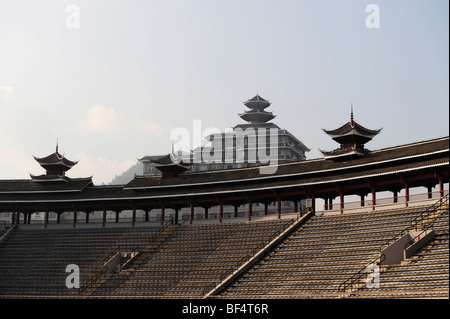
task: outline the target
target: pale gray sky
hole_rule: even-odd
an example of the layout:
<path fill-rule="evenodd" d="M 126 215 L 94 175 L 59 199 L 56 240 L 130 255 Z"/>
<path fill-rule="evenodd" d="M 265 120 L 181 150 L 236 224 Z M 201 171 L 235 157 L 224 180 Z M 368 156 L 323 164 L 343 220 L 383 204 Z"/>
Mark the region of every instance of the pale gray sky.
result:
<path fill-rule="evenodd" d="M 310 148 L 308 159 L 322 157 L 318 149 L 331 150 L 338 146 L 320 130 L 336 128 L 349 120 L 350 104 L 354 105 L 355 121 L 371 129 L 384 128 L 366 147 L 375 149 L 446 136 L 449 130 L 449 21 L 447 0 L 364 1 L 360 0 L 171 0 L 148 1 L 74 0 L 0 1 L 0 179 L 29 178 L 29 173 L 40 174 L 42 170 L 32 156 L 45 156 L 53 152 L 58 137 L 60 152 L 80 163 L 67 174 L 72 177 L 93 176 L 95 184 L 108 183 L 144 155 L 168 153 L 171 146 L 169 136 L 172 128 L 183 127 L 192 130 L 193 120 L 202 120 L 202 128 L 215 127 L 222 130 L 243 122 L 237 115 L 246 109 L 242 102 L 258 93 L 273 103 L 269 110 L 278 115 L 273 122 L 288 130 Z M 366 5 L 375 3 L 380 9 L 380 28 L 366 27 Z M 74 10 L 65 11 L 71 3 L 79 9 L 79 28 L 72 28 Z"/>

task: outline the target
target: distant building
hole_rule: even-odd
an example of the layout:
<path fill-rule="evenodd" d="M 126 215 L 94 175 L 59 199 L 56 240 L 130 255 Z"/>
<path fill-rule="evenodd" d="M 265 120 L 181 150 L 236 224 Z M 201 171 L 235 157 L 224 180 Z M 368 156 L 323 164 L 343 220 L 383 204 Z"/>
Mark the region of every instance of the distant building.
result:
<path fill-rule="evenodd" d="M 189 153 L 182 155 L 183 161 L 192 164 L 188 172 L 195 172 L 230 169 L 260 166 L 269 164 L 269 159 L 278 163 L 296 162 L 306 160 L 305 153 L 311 150 L 287 130 L 279 128 L 276 124 L 269 122 L 277 116 L 272 113 L 264 110 L 272 104 L 258 95 L 243 103 L 249 110 L 238 115 L 247 123 L 237 125 L 229 132 L 214 134 L 207 137 L 208 145 L 196 148 Z M 164 156 L 146 156 L 138 160 L 144 164 L 143 175 L 159 175 L 160 173 L 155 167 L 153 163 Z"/>

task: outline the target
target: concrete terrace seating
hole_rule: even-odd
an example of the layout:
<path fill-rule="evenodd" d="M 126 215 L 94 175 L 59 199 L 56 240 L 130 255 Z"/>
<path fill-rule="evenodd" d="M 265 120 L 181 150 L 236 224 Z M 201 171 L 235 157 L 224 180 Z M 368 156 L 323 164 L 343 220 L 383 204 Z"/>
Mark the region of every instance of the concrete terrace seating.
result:
<path fill-rule="evenodd" d="M 65 281 L 69 273 L 64 272 L 69 264 L 76 264 L 80 270 L 80 285 L 88 280 L 110 255 L 120 242 L 135 243 L 146 242 L 160 227 L 139 227 L 74 229 L 23 229 L 19 226 L 0 246 L 0 297 L 5 296 L 73 296 L 77 294 L 76 289 L 70 289 L 66 287 Z"/>
<path fill-rule="evenodd" d="M 221 279 L 221 275 L 238 267 L 245 256 L 252 253 L 272 236 L 279 233 L 285 227 L 290 224 L 292 220 L 274 220 L 268 221 L 222 224 L 178 226 L 162 245 L 158 248 L 140 265 L 127 274 L 109 277 L 90 297 L 141 298 L 155 298 L 168 297 L 175 298 L 202 297 L 208 287 L 213 288 Z"/>
<path fill-rule="evenodd" d="M 359 213 L 325 216 L 321 217 L 315 216 L 292 234 L 277 247 L 222 292 L 219 297 L 228 298 L 334 298 L 338 297 L 337 289 L 340 284 L 376 257 L 378 253 L 378 248 L 398 232 L 407 226 L 410 221 L 424 211 L 424 207 L 417 208 L 364 213 Z"/>
<path fill-rule="evenodd" d="M 380 273 L 380 288 L 364 289 L 357 291 L 353 298 L 449 298 L 449 215 L 448 211 L 440 216 L 434 222 L 435 239 L 426 245 L 413 256 L 401 264 L 388 266 L 385 271 Z"/>
<path fill-rule="evenodd" d="M 244 257 L 253 255 L 276 234 L 292 224 L 292 219 L 261 221 L 173 226 L 153 245 L 149 245 L 149 239 L 160 230 L 162 226 L 61 229 L 33 229 L 19 225 L 0 246 L 0 298 L 42 297 L 57 298 L 201 298 L 227 275 L 242 265 Z M 214 298 L 339 298 L 338 286 L 378 256 L 380 246 L 410 224 L 412 220 L 429 207 L 425 206 L 392 210 L 322 216 L 313 216 L 293 232 L 222 291 Z M 355 292 L 350 298 L 448 298 L 448 275 L 449 220 L 448 211 L 435 220 L 436 237 L 402 265 L 389 266 L 380 276 L 380 289 L 363 289 Z M 68 289 L 64 283 L 68 275 L 65 271 L 67 265 L 76 264 L 80 267 L 82 285 L 101 269 L 107 258 L 112 256 L 119 243 L 124 243 L 146 247 L 121 273 L 108 274 L 86 294 L 80 296 L 78 289 Z"/>

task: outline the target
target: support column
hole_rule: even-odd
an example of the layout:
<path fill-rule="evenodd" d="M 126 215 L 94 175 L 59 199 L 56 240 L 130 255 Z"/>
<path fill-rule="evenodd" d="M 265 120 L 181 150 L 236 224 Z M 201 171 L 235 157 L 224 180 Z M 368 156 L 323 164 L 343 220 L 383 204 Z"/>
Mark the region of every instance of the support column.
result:
<path fill-rule="evenodd" d="M 147 207 L 145 210 L 145 222 L 148 222 L 149 220 L 149 210 Z"/>
<path fill-rule="evenodd" d="M 365 206 L 365 202 L 364 199 L 365 195 L 364 194 L 360 194 L 361 207 L 364 207 Z"/>
<path fill-rule="evenodd" d="M 312 210 L 313 214 L 315 214 L 316 206 L 316 198 L 314 194 L 312 197 Z"/>
<path fill-rule="evenodd" d="M 60 219 L 62 212 L 57 212 L 57 222 L 56 220 L 57 224 L 60 224 Z"/>
<path fill-rule="evenodd" d="M 163 207 L 165 206 L 161 207 L 161 225 L 165 224 L 164 223 L 165 213 L 165 207 Z"/>
<path fill-rule="evenodd" d="M 277 219 L 280 219 L 281 215 L 281 198 L 279 197 L 277 197 Z"/>
<path fill-rule="evenodd" d="M 341 215 L 343 213 L 344 205 L 344 196 L 343 192 L 340 192 L 340 211 Z"/>
<path fill-rule="evenodd" d="M 208 215 L 209 207 L 207 206 L 203 209 L 205 209 L 205 219 L 208 219 Z"/>
<path fill-rule="evenodd" d="M 269 204 L 268 203 L 264 203 L 264 215 L 267 216 L 268 214 L 268 208 Z"/>
<path fill-rule="evenodd" d="M 119 223 L 119 218 L 120 212 L 118 209 L 116 212 L 115 222 L 118 223 Z"/>
<path fill-rule="evenodd" d="M 427 189 L 428 195 L 428 199 L 431 199 L 432 197 L 432 190 L 433 186 L 428 186 Z"/>
<path fill-rule="evenodd" d="M 192 224 L 194 219 L 194 214 L 195 208 L 193 204 L 191 202 L 190 204 L 190 224 Z"/>
<path fill-rule="evenodd" d="M 444 186 L 443 179 L 441 178 L 439 178 L 439 196 L 441 200 L 444 196 Z"/>
<path fill-rule="evenodd" d="M 376 203 L 376 193 L 375 188 L 372 188 L 372 211 L 376 210 L 375 209 Z"/>
<path fill-rule="evenodd" d="M 398 191 L 396 190 L 393 191 L 394 201 L 393 199 L 394 203 L 396 203 L 398 202 Z"/>
<path fill-rule="evenodd" d="M 298 202 L 296 199 L 294 202 L 294 209 L 297 214 L 299 211 L 299 207 Z"/>
<path fill-rule="evenodd" d="M 77 219 L 77 211 L 76 208 L 73 212 L 73 225 L 74 229 L 76 227 Z"/>
<path fill-rule="evenodd" d="M 47 228 L 49 216 L 49 211 L 48 208 L 45 212 L 44 223 L 44 227 Z"/>
<path fill-rule="evenodd" d="M 105 207 L 103 210 L 102 226 L 103 227 L 107 226 L 106 225 L 106 218 L 107 212 Z"/>
<path fill-rule="evenodd" d="M 252 213 L 252 200 L 249 200 L 249 204 L 248 215 L 248 221 L 251 221 Z"/>
<path fill-rule="evenodd" d="M 177 207 L 173 210 L 175 210 L 175 224 L 178 225 L 179 217 L 179 207 Z M 192 207 L 193 207 L 191 203 L 191 217 L 192 215 Z M 191 224 L 192 222 L 192 216 L 191 218 Z"/>
<path fill-rule="evenodd" d="M 409 197 L 409 186 L 406 182 L 405 184 L 405 207 L 408 207 Z"/>
<path fill-rule="evenodd" d="M 132 220 L 132 226 L 135 226 L 136 216 L 136 209 L 133 204 Z"/>
<path fill-rule="evenodd" d="M 219 217 L 219 222 L 222 223 L 223 215 L 223 202 L 220 202 L 220 206 Z"/>
<path fill-rule="evenodd" d="M 324 209 L 325 211 L 329 210 L 328 205 L 328 200 L 329 200 L 326 196 L 324 199 Z"/>
<path fill-rule="evenodd" d="M 89 216 L 90 212 L 88 211 L 84 212 L 86 213 L 85 219 L 85 223 L 88 224 L 89 222 Z"/>
<path fill-rule="evenodd" d="M 235 205 L 234 208 L 234 217 L 237 218 L 238 216 L 238 211 L 239 205 Z"/>

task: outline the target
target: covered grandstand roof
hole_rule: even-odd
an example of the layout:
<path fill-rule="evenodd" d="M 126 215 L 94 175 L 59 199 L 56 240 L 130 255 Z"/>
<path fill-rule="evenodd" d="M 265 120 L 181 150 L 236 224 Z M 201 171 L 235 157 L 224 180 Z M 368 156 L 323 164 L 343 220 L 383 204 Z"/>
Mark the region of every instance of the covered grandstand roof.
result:
<path fill-rule="evenodd" d="M 383 179 L 390 176 L 399 180 L 402 175 L 420 172 L 425 172 L 433 178 L 433 170 L 438 169 L 447 173 L 448 180 L 449 148 L 449 137 L 388 148 L 375 151 L 364 157 L 340 162 L 328 161 L 324 159 L 319 159 L 279 165 L 275 174 L 269 175 L 261 175 L 258 167 L 242 169 L 197 173 L 185 173 L 170 179 L 165 179 L 155 176 L 136 176 L 128 185 L 106 186 L 94 186 L 90 178 L 84 179 L 72 179 L 70 183 L 50 183 L 46 184 L 34 183 L 29 180 L 0 180 L 0 211 L 12 203 L 53 202 L 57 203 L 78 202 L 113 202 L 135 200 L 184 200 L 196 197 L 214 200 L 214 196 L 226 196 L 234 194 L 255 193 L 273 190 L 286 190 L 296 188 L 321 187 L 336 188 L 337 183 L 345 183 L 366 185 L 370 179 Z"/>

